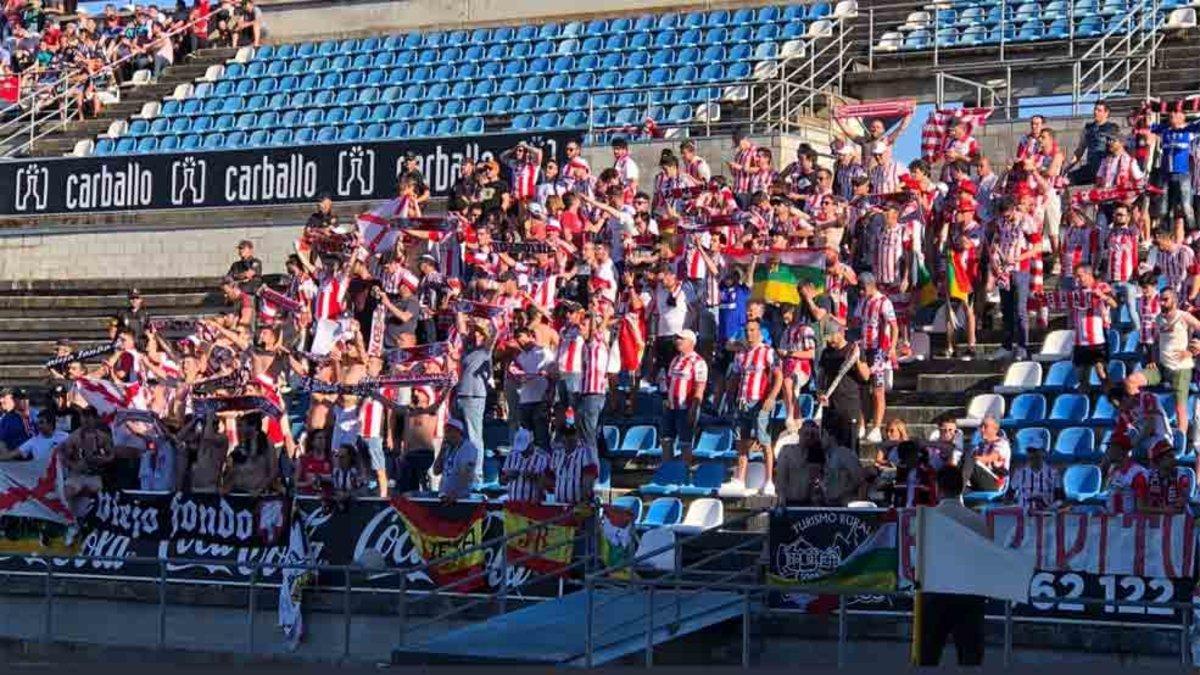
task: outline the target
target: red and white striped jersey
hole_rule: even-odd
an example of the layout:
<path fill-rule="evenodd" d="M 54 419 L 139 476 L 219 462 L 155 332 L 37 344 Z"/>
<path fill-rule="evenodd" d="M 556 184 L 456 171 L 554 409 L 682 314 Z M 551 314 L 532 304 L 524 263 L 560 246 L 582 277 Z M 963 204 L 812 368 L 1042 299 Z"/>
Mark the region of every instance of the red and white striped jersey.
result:
<path fill-rule="evenodd" d="M 1070 307 L 1076 346 L 1094 346 L 1106 344 L 1106 328 L 1109 318 L 1108 306 L 1101 297 L 1101 293 L 1111 294 L 1111 289 L 1105 284 L 1098 283 L 1090 289 L 1081 289 L 1073 292 Z"/>
<path fill-rule="evenodd" d="M 760 192 L 769 192 L 771 186 L 778 177 L 778 173 L 769 167 L 758 169 L 748 174 L 747 190 L 744 191 L 751 193 Z"/>
<path fill-rule="evenodd" d="M 891 349 L 891 333 L 888 325 L 896 321 L 896 314 L 893 304 L 884 293 L 876 293 L 876 295 L 860 298 L 856 314 L 856 320 L 860 323 L 862 331 L 862 345 L 864 349 L 878 349 L 886 351 Z"/>
<path fill-rule="evenodd" d="M 321 280 L 317 295 L 314 315 L 316 319 L 328 319 L 335 320 L 340 318 L 345 313 L 345 298 L 348 286 L 348 280 L 342 275 L 329 274 Z"/>
<path fill-rule="evenodd" d="M 701 157 L 695 156 L 692 161 L 683 163 L 682 168 L 683 172 L 696 183 L 707 183 L 712 177 L 711 170 L 707 162 Z"/>
<path fill-rule="evenodd" d="M 386 408 L 382 402 L 376 398 L 370 396 L 363 399 L 360 405 L 359 412 L 360 434 L 363 439 L 383 438 L 385 426 Z"/>
<path fill-rule="evenodd" d="M 552 458 L 548 451 L 532 445 L 521 452 L 512 452 L 506 457 L 502 471 L 507 477 L 507 496 L 509 501 L 532 503 L 541 503 L 545 495 L 545 478 L 550 476 L 552 469 L 551 462 Z"/>
<path fill-rule="evenodd" d="M 874 250 L 875 252 L 872 269 L 879 284 L 888 286 L 899 284 L 903 278 L 904 274 L 902 263 L 905 250 L 912 248 L 912 239 L 909 229 L 900 223 L 893 227 L 882 226 L 879 231 Z"/>
<path fill-rule="evenodd" d="M 1022 219 L 1001 219 L 994 234 L 991 250 L 990 270 L 995 275 L 998 287 L 1007 289 L 1011 280 L 1011 275 L 1025 267 L 1020 258 L 1030 246 L 1029 242 L 1024 231 Z"/>
<path fill-rule="evenodd" d="M 869 170 L 868 175 L 870 180 L 872 193 L 877 194 L 888 194 L 898 192 L 900 188 L 901 176 L 907 174 L 907 170 L 896 161 L 887 161 L 874 166 Z"/>
<path fill-rule="evenodd" d="M 1072 277 L 1076 266 L 1085 264 L 1090 265 L 1096 261 L 1099 245 L 1099 229 L 1089 226 L 1080 227 L 1073 226 L 1063 229 L 1061 236 L 1061 258 L 1062 276 L 1067 277 Z"/>
<path fill-rule="evenodd" d="M 559 372 L 565 374 L 577 374 L 583 371 L 583 359 L 584 341 L 577 326 L 569 325 L 563 329 L 558 347 L 557 359 Z"/>
<path fill-rule="evenodd" d="M 793 352 L 816 350 L 816 335 L 812 325 L 804 322 L 796 322 L 787 328 L 779 345 L 780 351 Z M 801 374 L 806 382 L 813 375 L 813 358 L 809 357 L 805 358 L 790 356 L 785 359 L 791 363 L 791 371 L 785 368 L 785 373 L 794 372 Z"/>
<path fill-rule="evenodd" d="M 288 295 L 299 301 L 311 312 L 316 298 L 318 294 L 318 288 L 316 283 L 307 273 L 293 278 L 289 286 Z"/>
<path fill-rule="evenodd" d="M 585 477 L 598 477 L 599 467 L 599 457 L 593 443 L 586 443 L 569 450 L 561 445 L 555 447 L 552 457 L 552 469 L 554 477 L 554 492 L 556 504 L 579 504 L 591 499 L 592 493 L 585 489 Z"/>
<path fill-rule="evenodd" d="M 690 244 L 684 249 L 683 260 L 683 266 L 680 272 L 685 278 L 694 281 L 699 281 L 705 279 L 708 271 L 707 266 L 699 249 L 695 246 Z"/>
<path fill-rule="evenodd" d="M 584 342 L 582 348 L 582 356 L 583 366 L 580 393 L 584 395 L 593 394 L 606 394 L 608 389 L 608 366 L 610 355 L 610 347 L 605 335 L 595 335 L 590 339 Z"/>
<path fill-rule="evenodd" d="M 1148 294 L 1144 292 L 1139 296 L 1137 303 L 1139 318 L 1139 343 L 1144 344 L 1154 344 L 1157 340 L 1157 327 L 1156 318 L 1161 314 L 1161 304 L 1159 294 L 1155 289 Z"/>
<path fill-rule="evenodd" d="M 515 160 L 508 163 L 512 181 L 512 188 L 514 197 L 519 200 L 536 198 L 541 169 L 537 163 L 526 160 Z"/>
<path fill-rule="evenodd" d="M 1127 153 L 1123 153 L 1119 155 L 1107 155 L 1100 163 L 1094 184 L 1098 188 L 1109 188 L 1132 189 L 1140 187 L 1144 177 L 1143 172 L 1133 156 Z"/>
<path fill-rule="evenodd" d="M 1136 230 L 1130 227 L 1113 228 L 1110 230 L 1106 239 L 1106 251 L 1107 273 L 1106 280 L 1111 283 L 1128 282 L 1132 279 L 1137 269 L 1139 252 L 1138 247 L 1138 234 Z"/>
<path fill-rule="evenodd" d="M 777 366 L 774 349 L 764 343 L 760 344 L 738 354 L 734 363 L 734 372 L 740 375 L 737 399 L 739 405 L 746 406 L 758 403 L 765 399 L 770 389 L 773 372 Z"/>
<path fill-rule="evenodd" d="M 529 293 L 534 305 L 547 309 L 554 307 L 556 301 L 557 285 L 558 275 L 551 274 L 542 279 L 529 281 Z"/>
<path fill-rule="evenodd" d="M 743 168 L 752 160 L 757 151 L 757 147 L 751 144 L 746 150 L 739 150 L 734 154 L 733 163 L 738 166 L 731 170 L 732 178 L 732 188 L 735 193 L 744 193 L 750 191 L 752 171 L 747 171 Z"/>
<path fill-rule="evenodd" d="M 140 381 L 143 376 L 144 367 L 140 353 L 133 349 L 129 349 L 121 352 L 116 362 L 116 369 L 125 373 L 123 383 L 130 383 Z"/>
<path fill-rule="evenodd" d="M 1193 250 L 1189 247 L 1178 243 L 1171 251 L 1165 251 L 1160 248 L 1156 248 L 1151 252 L 1150 264 L 1157 268 L 1166 280 L 1166 287 L 1174 289 L 1179 292 L 1181 299 L 1187 299 L 1189 295 L 1186 283 L 1191 275 L 1196 273 L 1195 258 Z"/>
<path fill-rule="evenodd" d="M 834 272 L 840 270 L 850 270 L 849 266 L 844 263 L 839 262 L 833 267 L 827 267 L 826 274 L 826 290 L 829 296 L 835 318 L 843 322 L 847 320 L 849 313 L 849 299 L 848 290 L 849 285 L 846 278 L 843 274 L 835 274 Z"/>
<path fill-rule="evenodd" d="M 676 356 L 670 365 L 667 375 L 667 407 L 675 410 L 687 408 L 695 398 L 699 386 L 707 382 L 708 376 L 708 366 L 704 359 L 697 353 L 693 352 Z"/>

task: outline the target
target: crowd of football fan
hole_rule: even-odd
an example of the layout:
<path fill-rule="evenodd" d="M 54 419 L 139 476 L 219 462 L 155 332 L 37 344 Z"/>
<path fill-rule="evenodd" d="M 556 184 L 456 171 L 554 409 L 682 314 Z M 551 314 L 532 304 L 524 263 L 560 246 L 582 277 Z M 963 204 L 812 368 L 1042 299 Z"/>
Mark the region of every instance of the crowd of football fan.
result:
<path fill-rule="evenodd" d="M 1061 481 L 1043 446 L 1026 448 L 1029 461 L 1014 467 L 1012 446 L 997 419 L 986 418 L 973 438 L 944 419 L 930 439 L 910 439 L 902 421 L 887 419 L 887 393 L 898 367 L 914 358 L 912 332 L 937 307 L 950 319 L 944 358 L 1026 360 L 1030 325 L 1063 310 L 1075 337 L 1072 360 L 1083 390 L 1112 399 L 1118 414 L 1104 460 L 1112 511 L 1185 509 L 1192 475 L 1176 462 L 1173 429 L 1188 432 L 1188 402 L 1200 321 L 1188 309 L 1200 305 L 1193 250 L 1195 160 L 1200 129 L 1179 110 L 1142 111 L 1128 136 L 1101 102 L 1074 149 L 1061 145 L 1041 117 L 1033 117 L 1010 166 L 992 167 L 966 122 L 950 122 L 935 153 L 904 165 L 892 150 L 908 119 L 870 121 L 835 144 L 832 164 L 804 145 L 781 171 L 779 159 L 738 132 L 726 160 L 709 165 L 689 139 L 662 154 L 654 174 L 636 165 L 624 140 L 612 140 L 612 165 L 592 168 L 572 142 L 560 161 L 525 143 L 484 161 L 465 161 L 442 215 L 424 213 L 430 195 L 416 157 L 406 160 L 394 199 L 352 219 L 340 218 L 327 198 L 305 224 L 280 284 L 268 284 L 249 240 L 221 285 L 228 308 L 213 318 L 168 321 L 150 317 L 137 291 L 111 327 L 114 349 L 93 359 L 60 344 L 54 398 L 35 413 L 17 391 L 0 397 L 2 458 L 18 460 L 58 451 L 66 464 L 69 497 L 109 488 L 383 495 L 435 489 L 447 500 L 469 496 L 481 480 L 485 453 L 496 453 L 500 429 L 484 420 L 508 421 L 501 480 L 512 500 L 590 500 L 604 446 L 602 424 L 659 414 L 663 458 L 692 462 L 692 445 L 702 427 L 733 422 L 738 459 L 724 494 L 745 492 L 748 458 L 763 450 L 767 480 L 761 491 L 788 504 L 844 504 L 869 497 L 902 505 L 936 499 L 935 471 L 958 465 L 972 490 L 1007 490 L 1008 498 L 1031 509 L 1061 502 Z M 756 279 L 769 278 L 797 251 L 823 262 L 824 283 L 800 282 L 794 305 L 773 301 Z M 1126 322 L 1140 330 L 1143 367 L 1109 383 L 1107 328 Z M 976 352 L 976 323 L 989 326 L 998 309 L 1004 345 L 987 355 Z M 798 439 L 775 456 L 771 420 L 779 406 Z M 1175 424 L 1152 391 L 1155 387 L 1176 392 Z M 879 448 L 873 465 L 858 461 L 859 439 Z M 936 287 L 932 307 L 919 299 L 927 269 Z M 817 401 L 816 414 L 800 408 L 801 395 Z"/>
<path fill-rule="evenodd" d="M 200 49 L 211 46 L 259 45 L 262 29 L 261 13 L 252 0 L 195 1 L 190 7 L 185 0 L 178 0 L 173 8 L 160 9 L 157 5 L 133 6 L 120 12 L 110 3 L 98 17 L 76 12 L 73 2 L 47 10 L 40 0 L 7 0 L 0 16 L 0 78 L 17 77 L 22 99 L 37 91 L 43 106 L 68 89 L 79 93 L 71 102 L 79 116 L 96 117 L 106 101 L 112 102 L 111 92 L 140 70 L 149 70 L 156 76 L 169 66 Z"/>

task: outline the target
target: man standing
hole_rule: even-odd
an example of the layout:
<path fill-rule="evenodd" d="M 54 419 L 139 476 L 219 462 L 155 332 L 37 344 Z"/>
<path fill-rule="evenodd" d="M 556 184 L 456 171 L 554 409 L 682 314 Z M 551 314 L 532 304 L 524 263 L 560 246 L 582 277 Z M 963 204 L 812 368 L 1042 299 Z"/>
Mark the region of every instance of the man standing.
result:
<path fill-rule="evenodd" d="M 1106 333 L 1107 318 L 1110 308 L 1118 306 L 1110 287 L 1097 281 L 1091 265 L 1080 265 L 1075 268 L 1075 279 L 1079 288 L 1071 293 L 1069 307 L 1074 335 L 1073 361 L 1081 388 L 1088 386 L 1090 370 L 1094 368 L 1103 388 L 1107 381 L 1106 365 L 1108 357 Z"/>
<path fill-rule="evenodd" d="M 595 444 L 581 437 L 575 426 L 569 422 L 560 429 L 560 441 L 553 450 L 551 463 L 554 480 L 554 495 L 556 503 L 571 505 L 592 503 L 594 495 L 594 485 L 599 473 L 599 459 Z"/>
<path fill-rule="evenodd" d="M 738 458 L 733 481 L 735 486 L 744 486 L 749 454 L 757 442 L 764 454 L 766 475 L 764 494 L 774 494 L 773 473 L 774 458 L 768 426 L 769 418 L 774 409 L 776 400 L 782 385 L 782 373 L 773 349 L 764 343 L 760 321 L 756 319 L 749 319 L 745 327 L 746 344 L 744 350 L 736 356 L 733 366 L 733 385 L 736 391 L 736 405 L 738 413 Z"/>
<path fill-rule="evenodd" d="M 535 444 L 544 451 L 549 448 L 549 425 L 550 421 L 548 400 L 549 388 L 549 373 L 554 363 L 554 351 L 538 345 L 532 331 L 527 328 L 520 328 L 514 334 L 520 350 L 509 366 L 509 376 L 514 378 L 518 386 L 520 427 L 532 431 Z"/>
<path fill-rule="evenodd" d="M 1164 288 L 1174 288 L 1179 294 L 1181 305 L 1190 305 L 1200 291 L 1200 275 L 1196 265 L 1194 251 L 1187 245 L 1177 242 L 1170 229 L 1160 229 L 1155 232 L 1156 247 L 1151 251 L 1148 260 L 1151 267 L 1157 270 L 1164 279 Z"/>
<path fill-rule="evenodd" d="M 622 203 L 627 204 L 633 202 L 633 197 L 638 191 L 638 183 L 640 176 L 640 172 L 636 163 L 630 155 L 627 141 L 622 136 L 612 139 L 611 145 L 614 158 L 614 166 L 622 192 Z"/>
<path fill-rule="evenodd" d="M 674 458 L 673 447 L 677 438 L 685 465 L 690 465 L 692 460 L 692 445 L 708 378 L 708 365 L 695 350 L 697 337 L 694 331 L 684 329 L 675 338 L 677 353 L 666 374 L 662 447 L 664 463 Z"/>
<path fill-rule="evenodd" d="M 1004 330 L 1002 348 L 991 356 L 992 360 L 1012 359 L 1021 360 L 1028 358 L 1028 302 L 1030 278 L 1028 262 L 1041 253 L 1029 243 L 1024 230 L 1023 221 L 1018 212 L 1016 200 L 1005 196 L 1000 205 L 1001 216 L 991 243 L 991 251 L 989 288 L 999 288 Z"/>
<path fill-rule="evenodd" d="M 584 322 L 582 332 L 583 341 L 582 376 L 579 392 L 579 402 L 575 411 L 578 422 L 579 432 L 585 444 L 595 445 L 599 429 L 600 417 L 604 408 L 609 384 L 610 340 L 604 318 L 597 314 L 589 314 Z"/>
<path fill-rule="evenodd" d="M 117 317 L 119 330 L 130 330 L 136 338 L 140 338 L 145 332 L 150 320 L 150 316 L 144 305 L 144 298 L 137 288 L 129 289 L 128 296 L 129 307 L 120 311 Z"/>
<path fill-rule="evenodd" d="M 1092 121 L 1086 124 L 1081 134 L 1079 142 L 1072 156 L 1072 166 L 1077 167 L 1069 173 L 1072 185 L 1082 185 L 1092 183 L 1095 179 L 1101 162 L 1105 155 L 1107 139 L 1120 136 L 1120 126 L 1109 120 L 1109 107 L 1103 100 L 1095 104 Z M 1083 166 L 1076 166 L 1082 162 Z"/>
<path fill-rule="evenodd" d="M 861 348 L 846 339 L 844 328 L 841 323 L 828 317 L 822 323 L 822 332 L 826 340 L 826 347 L 821 352 L 817 371 L 820 378 L 817 399 L 822 408 L 821 429 L 838 445 L 852 447 L 862 413 L 861 388 L 870 382 L 871 374 L 869 364 L 862 359 Z"/>
<path fill-rule="evenodd" d="M 251 294 L 255 293 L 262 282 L 262 262 L 254 256 L 254 244 L 248 240 L 243 240 L 238 243 L 237 248 L 239 259 L 231 264 L 226 276 L 233 278 L 244 291 Z"/>
<path fill-rule="evenodd" d="M 501 478 L 506 485 L 508 501 L 523 503 L 540 503 L 544 500 L 547 487 L 553 484 L 552 467 L 552 457 L 546 449 L 532 442 L 532 437 L 528 430 L 520 429 L 514 438 L 512 449 L 506 459 L 501 471 Z"/>
<path fill-rule="evenodd" d="M 917 644 L 918 666 L 938 666 L 947 637 L 953 636 L 959 666 L 978 666 L 982 664 L 984 649 L 984 627 L 986 600 L 983 596 L 922 592 L 917 595 L 918 611 L 921 618 Z M 984 517 L 962 504 L 963 477 L 957 468 L 946 467 L 937 472 L 936 481 L 940 502 L 934 509 L 940 514 L 954 520 L 990 542 L 990 534 Z"/>
<path fill-rule="evenodd" d="M 488 394 L 492 387 L 493 370 L 492 355 L 495 342 L 489 336 L 489 329 L 480 324 L 473 324 L 467 332 L 460 329 L 460 334 L 464 335 L 463 355 L 461 361 L 461 375 L 456 386 L 456 406 L 465 426 L 467 438 L 472 445 L 479 449 L 480 454 L 474 466 L 478 478 L 482 478 L 483 425 Z M 463 319 L 459 325 L 467 323 Z"/>
<path fill-rule="evenodd" d="M 1158 364 L 1162 372 L 1162 382 L 1175 395 L 1175 412 L 1179 431 L 1187 438 L 1189 426 L 1188 401 L 1194 366 L 1194 356 L 1190 348 L 1193 336 L 1200 332 L 1200 320 L 1193 315 L 1180 309 L 1179 295 L 1174 289 L 1167 288 L 1160 295 L 1162 311 L 1154 320 L 1155 333 L 1157 337 Z"/>
<path fill-rule="evenodd" d="M 751 177 L 755 170 L 756 147 L 750 139 L 744 130 L 738 129 L 733 135 L 734 152 L 732 160 L 726 163 L 732 179 L 732 188 L 739 201 L 748 199 L 749 195 Z"/>
<path fill-rule="evenodd" d="M 886 410 L 886 392 L 896 354 L 899 328 L 893 304 L 880 290 L 874 274 L 864 273 L 858 277 L 863 290 L 856 313 L 856 319 L 861 327 L 863 358 L 870 367 L 872 399 L 872 423 L 865 439 L 872 443 L 882 442 L 882 424 Z"/>
<path fill-rule="evenodd" d="M 662 371 L 670 366 L 676 354 L 676 336 L 689 326 L 694 324 L 694 313 L 690 311 L 696 300 L 690 284 L 686 284 L 679 278 L 673 265 L 664 263 L 659 270 L 661 282 L 654 292 L 652 312 L 655 317 L 655 381 L 657 381 Z"/>
<path fill-rule="evenodd" d="M 1139 255 L 1139 232 L 1132 224 L 1130 209 L 1126 204 L 1115 204 L 1112 210 L 1112 219 L 1107 235 L 1104 240 L 1106 280 L 1116 292 L 1129 310 L 1130 320 L 1136 324 L 1139 316 L 1138 305 L 1138 291 L 1134 282 L 1134 276 L 1137 271 Z M 1095 226 L 1087 228 L 1096 232 Z"/>
<path fill-rule="evenodd" d="M 697 154 L 695 142 L 691 140 L 685 140 L 680 145 L 680 158 L 684 175 L 688 177 L 693 185 L 703 185 L 708 183 L 712 176 L 711 170 L 706 160 Z"/>
<path fill-rule="evenodd" d="M 536 198 L 542 159 L 542 151 L 529 145 L 524 141 L 520 141 L 515 147 L 505 151 L 501 154 L 500 159 L 509 171 L 514 199 L 524 202 Z"/>
<path fill-rule="evenodd" d="M 1158 123 L 1151 125 L 1150 131 L 1161 138 L 1162 165 L 1159 180 L 1166 193 L 1159 200 L 1159 218 L 1165 218 L 1174 213 L 1182 212 L 1187 232 L 1193 230 L 1195 223 L 1192 201 L 1191 154 L 1193 145 L 1200 136 L 1200 120 L 1188 124 L 1182 109 L 1176 107 L 1169 112 L 1168 124 Z"/>

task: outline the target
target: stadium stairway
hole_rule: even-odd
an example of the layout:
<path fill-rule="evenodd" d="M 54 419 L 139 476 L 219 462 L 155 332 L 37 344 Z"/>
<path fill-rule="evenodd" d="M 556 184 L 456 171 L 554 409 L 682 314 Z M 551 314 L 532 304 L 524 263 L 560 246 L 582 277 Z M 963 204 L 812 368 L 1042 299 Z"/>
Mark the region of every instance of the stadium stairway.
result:
<path fill-rule="evenodd" d="M 127 305 L 126 294 L 130 288 L 138 288 L 145 298 L 146 306 L 153 317 L 179 317 L 213 313 L 222 303 L 217 279 L 187 278 L 119 281 L 90 280 L 86 281 L 55 280 L 26 283 L 7 282 L 0 285 L 0 384 L 42 391 L 52 382 L 42 364 L 53 355 L 55 341 L 62 338 L 70 339 L 75 350 L 96 346 L 105 343 L 107 322 Z"/>
<path fill-rule="evenodd" d="M 105 108 L 98 118 L 70 122 L 63 129 L 49 134 L 34 143 L 33 155 L 43 157 L 56 157 L 70 153 L 78 141 L 92 138 L 107 131 L 112 122 L 128 118 L 139 113 L 146 102 L 157 101 L 172 95 L 177 85 L 191 82 L 204 75 L 209 66 L 220 64 L 237 54 L 234 48 L 212 48 L 199 51 L 191 58 L 167 68 L 156 82 L 143 86 L 121 88 L 121 101 Z"/>

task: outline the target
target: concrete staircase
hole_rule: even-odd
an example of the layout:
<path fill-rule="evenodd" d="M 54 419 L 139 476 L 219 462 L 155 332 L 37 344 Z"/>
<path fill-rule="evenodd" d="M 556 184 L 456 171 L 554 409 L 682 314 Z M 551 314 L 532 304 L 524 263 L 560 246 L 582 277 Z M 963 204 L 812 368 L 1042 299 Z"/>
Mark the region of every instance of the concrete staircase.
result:
<path fill-rule="evenodd" d="M 152 316 L 167 317 L 211 314 L 223 304 L 216 279 L 189 278 L 121 281 L 69 281 L 55 280 L 20 284 L 11 282 L 0 285 L 0 386 L 19 386 L 39 391 L 52 384 L 42 363 L 53 355 L 55 340 L 69 338 L 76 349 L 98 346 L 106 341 L 107 322 L 127 305 L 126 294 L 130 288 L 138 287 L 146 298 L 146 305 Z"/>
<path fill-rule="evenodd" d="M 180 63 L 168 68 L 156 82 L 146 86 L 122 88 L 120 102 L 104 109 L 98 118 L 66 123 L 64 128 L 37 141 L 31 154 L 38 156 L 60 156 L 72 151 L 76 142 L 104 133 L 114 120 L 125 119 L 140 112 L 144 102 L 158 101 L 172 94 L 178 84 L 191 82 L 203 76 L 209 66 L 220 64 L 236 55 L 236 50 L 231 48 L 214 48 L 202 50 Z"/>

